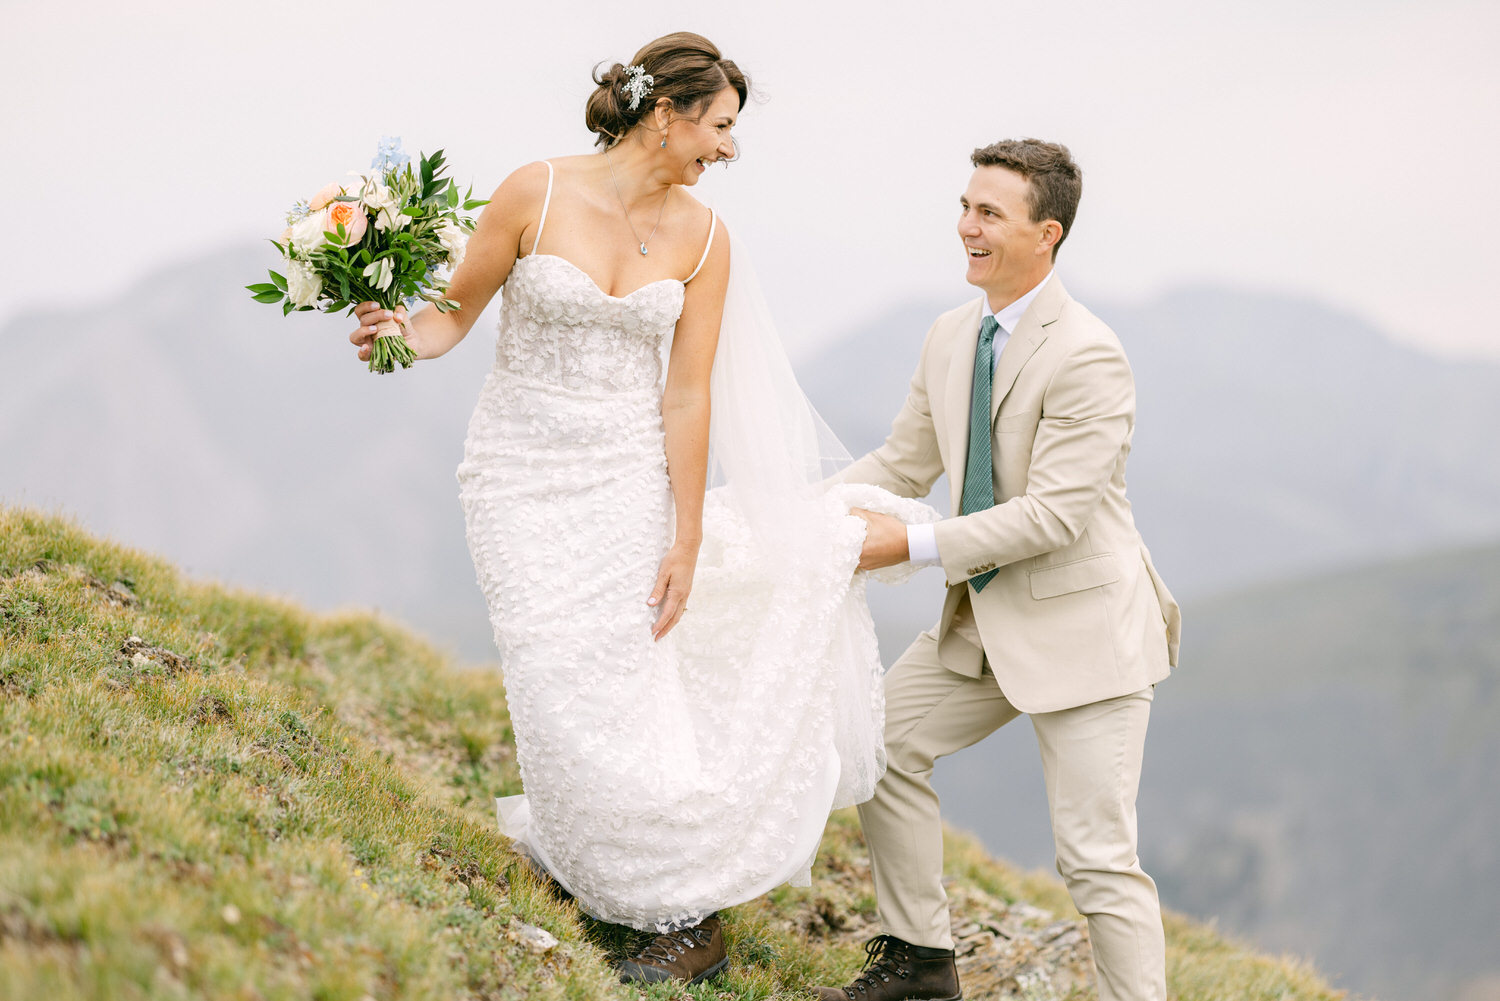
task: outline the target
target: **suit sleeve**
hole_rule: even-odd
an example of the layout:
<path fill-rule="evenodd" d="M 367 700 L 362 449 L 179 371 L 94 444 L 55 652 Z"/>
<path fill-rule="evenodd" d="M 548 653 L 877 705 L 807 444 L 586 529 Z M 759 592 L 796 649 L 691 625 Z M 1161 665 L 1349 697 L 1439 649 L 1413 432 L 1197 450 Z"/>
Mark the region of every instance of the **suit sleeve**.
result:
<path fill-rule="evenodd" d="M 987 510 L 944 520 L 935 526 L 939 552 L 949 584 L 958 584 L 980 572 L 1061 548 L 1076 540 L 1090 521 L 1123 457 L 1133 427 L 1135 402 L 1133 377 L 1121 346 L 1112 337 L 1084 343 L 1059 365 L 1043 395 L 1042 410 L 1033 444 L 1026 492 Z"/>
<path fill-rule="evenodd" d="M 900 496 L 915 498 L 926 496 L 943 470 L 930 408 L 927 384 L 927 363 L 930 346 L 937 323 L 927 334 L 907 396 L 884 443 L 849 466 L 834 477 L 834 482 L 866 483 L 876 485 Z"/>

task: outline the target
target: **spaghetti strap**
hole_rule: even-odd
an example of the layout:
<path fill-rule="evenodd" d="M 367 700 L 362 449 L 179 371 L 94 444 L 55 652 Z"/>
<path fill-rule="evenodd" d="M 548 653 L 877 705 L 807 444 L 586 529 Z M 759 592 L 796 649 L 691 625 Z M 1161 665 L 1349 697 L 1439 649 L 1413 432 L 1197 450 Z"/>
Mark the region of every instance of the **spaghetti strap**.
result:
<path fill-rule="evenodd" d="M 549 207 L 553 184 L 554 170 L 550 161 L 542 161 L 546 164 L 548 171 L 548 179 L 546 192 L 531 253 L 535 254 L 537 250 Z"/>
<path fill-rule="evenodd" d="M 716 230 L 716 210 L 711 209 L 711 226 L 707 244 L 697 266 L 689 277 L 684 281 L 684 285 L 691 281 L 699 272 L 708 258 L 709 252 L 712 246 Z"/>

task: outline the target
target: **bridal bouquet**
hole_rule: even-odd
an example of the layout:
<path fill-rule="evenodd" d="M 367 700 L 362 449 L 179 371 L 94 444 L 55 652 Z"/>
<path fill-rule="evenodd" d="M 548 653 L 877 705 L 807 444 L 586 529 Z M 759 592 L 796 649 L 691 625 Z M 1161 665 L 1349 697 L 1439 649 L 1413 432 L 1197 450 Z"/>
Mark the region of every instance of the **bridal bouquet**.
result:
<path fill-rule="evenodd" d="M 351 178 L 326 185 L 309 200 L 296 203 L 287 215 L 287 229 L 273 243 L 282 254 L 284 275 L 271 270 L 271 282 L 245 286 L 259 303 L 282 304 L 283 313 L 316 309 L 329 313 L 371 300 L 390 310 L 403 301 L 409 309 L 418 301 L 427 301 L 444 313 L 461 305 L 446 296 L 453 271 L 461 262 L 475 222 L 463 214 L 488 202 L 471 198 L 472 186 L 461 199 L 453 179 L 440 176 L 444 168 L 443 151 L 419 157 L 416 171 L 396 138 L 383 137 L 368 172 L 350 171 Z M 378 322 L 368 370 L 383 373 L 410 366 L 416 357 L 393 320 Z"/>

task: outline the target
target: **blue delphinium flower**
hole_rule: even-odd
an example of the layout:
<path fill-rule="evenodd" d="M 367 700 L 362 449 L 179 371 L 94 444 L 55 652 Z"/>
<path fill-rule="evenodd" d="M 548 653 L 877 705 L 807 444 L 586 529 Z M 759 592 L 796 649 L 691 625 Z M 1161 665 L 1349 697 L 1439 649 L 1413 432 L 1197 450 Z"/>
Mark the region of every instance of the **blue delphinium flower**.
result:
<path fill-rule="evenodd" d="M 383 173 L 393 168 L 399 168 L 405 165 L 410 161 L 410 157 L 401 150 L 401 137 L 382 136 L 378 144 L 376 154 L 370 165 Z"/>
<path fill-rule="evenodd" d="M 298 200 L 289 210 L 286 216 L 286 222 L 288 226 L 293 226 L 307 217 L 310 213 L 310 207 L 307 200 Z"/>

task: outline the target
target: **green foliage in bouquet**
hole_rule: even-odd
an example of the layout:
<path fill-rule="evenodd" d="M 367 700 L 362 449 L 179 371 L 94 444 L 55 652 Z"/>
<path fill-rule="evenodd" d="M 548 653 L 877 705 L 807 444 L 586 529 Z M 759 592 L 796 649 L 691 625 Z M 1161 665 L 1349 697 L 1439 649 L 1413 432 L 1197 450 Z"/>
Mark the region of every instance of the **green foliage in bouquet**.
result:
<path fill-rule="evenodd" d="M 454 270 L 462 260 L 475 222 L 464 214 L 488 203 L 472 198 L 472 186 L 461 196 L 453 179 L 441 176 L 445 167 L 443 151 L 419 157 L 415 171 L 409 157 L 399 151 L 399 140 L 383 139 L 370 172 L 328 185 L 306 202 L 299 202 L 287 216 L 288 226 L 279 240 L 269 241 L 282 253 L 285 274 L 269 271 L 271 282 L 245 286 L 257 302 L 282 305 L 283 314 L 314 309 L 352 313 L 359 302 L 372 301 L 391 311 L 404 302 L 409 309 L 421 300 L 446 313 L 461 305 L 446 296 Z M 416 357 L 393 321 L 378 322 L 368 370 L 383 373 L 410 366 Z"/>

